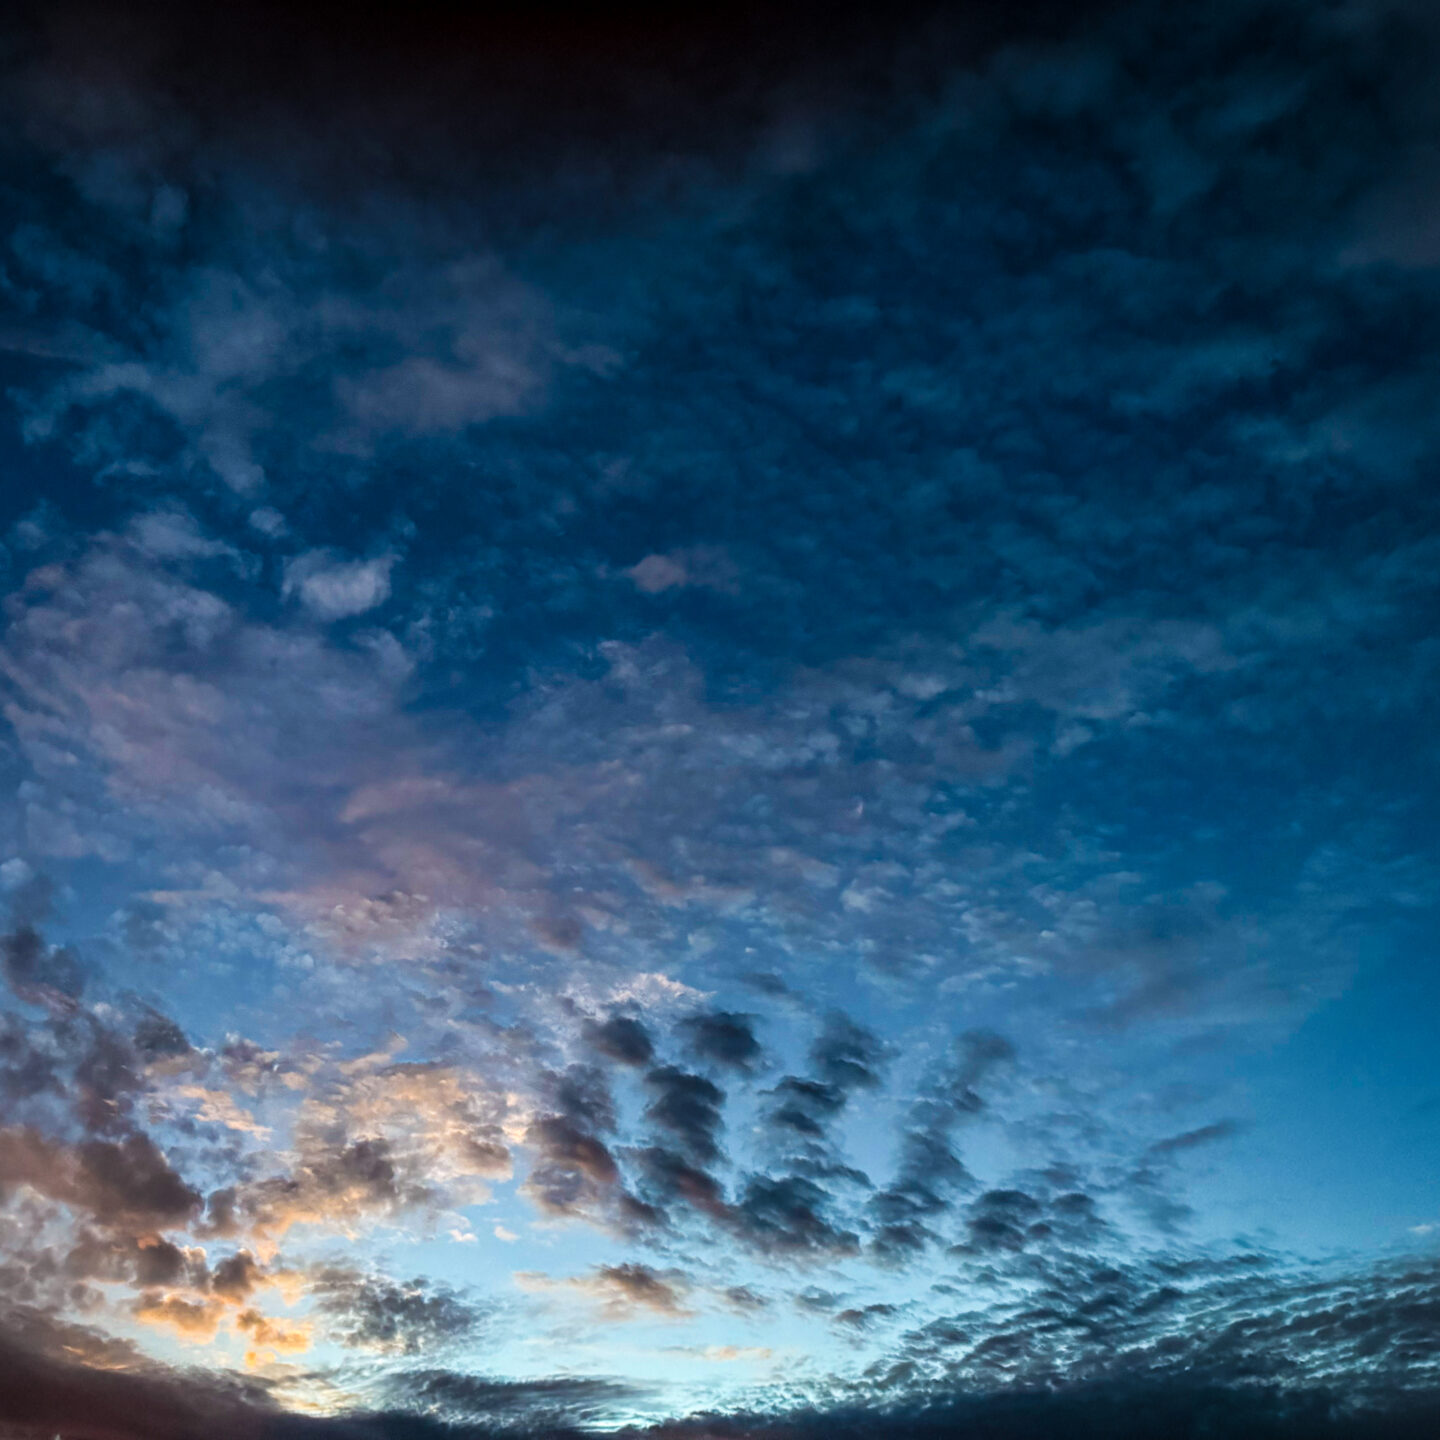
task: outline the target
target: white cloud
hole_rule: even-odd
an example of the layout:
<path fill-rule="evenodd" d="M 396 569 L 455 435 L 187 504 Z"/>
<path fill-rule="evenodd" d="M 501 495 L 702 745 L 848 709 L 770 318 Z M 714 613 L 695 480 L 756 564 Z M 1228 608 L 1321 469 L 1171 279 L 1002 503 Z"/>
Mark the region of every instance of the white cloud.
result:
<path fill-rule="evenodd" d="M 659 593 L 667 589 L 683 586 L 689 583 L 689 577 L 684 565 L 665 555 L 651 554 L 625 572 L 642 592 L 649 594 Z"/>
<path fill-rule="evenodd" d="M 365 560 L 348 561 L 336 558 L 329 551 L 313 550 L 293 559 L 286 566 L 282 593 L 286 598 L 297 596 L 305 608 L 322 620 L 336 620 L 362 614 L 383 603 L 390 595 L 390 573 L 395 561 L 394 555 L 384 555 Z"/>
<path fill-rule="evenodd" d="M 666 553 L 652 553 L 623 572 L 641 592 L 648 594 L 658 594 L 670 589 L 696 587 L 735 593 L 738 589 L 738 571 L 725 550 L 712 546 L 697 546 Z"/>
<path fill-rule="evenodd" d="M 248 518 L 249 525 L 258 532 L 272 538 L 278 537 L 284 534 L 288 528 L 284 516 L 277 510 L 272 507 L 262 506 L 251 512 Z"/>

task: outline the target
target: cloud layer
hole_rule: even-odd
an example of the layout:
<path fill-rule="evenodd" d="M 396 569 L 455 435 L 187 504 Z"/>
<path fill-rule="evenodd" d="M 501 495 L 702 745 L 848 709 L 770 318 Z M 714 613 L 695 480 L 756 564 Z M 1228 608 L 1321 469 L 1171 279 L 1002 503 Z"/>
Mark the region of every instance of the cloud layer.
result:
<path fill-rule="evenodd" d="M 235 10 L 209 30 L 144 8 L 40 6 L 5 23 L 0 446 L 0 769 L 0 1422 L 25 1433 L 245 1436 L 740 1435 L 1416 1435 L 1437 1391 L 1434 1006 L 1437 354 L 1435 24 L 1423 6 L 1234 0 L 1203 7 L 869 7 L 498 19 L 431 6 L 412 20 Z"/>

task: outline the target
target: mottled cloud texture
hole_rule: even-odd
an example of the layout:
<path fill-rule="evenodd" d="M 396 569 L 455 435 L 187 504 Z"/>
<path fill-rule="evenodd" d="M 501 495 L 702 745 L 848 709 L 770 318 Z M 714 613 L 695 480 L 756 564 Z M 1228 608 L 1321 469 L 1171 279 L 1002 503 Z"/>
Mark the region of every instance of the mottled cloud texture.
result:
<path fill-rule="evenodd" d="M 611 8 L 320 10 L 32 4 L 0 27 L 0 1339 L 0 1434 L 118 1440 L 639 1435 L 659 1437 L 1421 1437 L 1440 1406 L 1435 935 L 1440 413 L 1440 27 L 1422 4 L 1229 0 L 1203 5 Z"/>

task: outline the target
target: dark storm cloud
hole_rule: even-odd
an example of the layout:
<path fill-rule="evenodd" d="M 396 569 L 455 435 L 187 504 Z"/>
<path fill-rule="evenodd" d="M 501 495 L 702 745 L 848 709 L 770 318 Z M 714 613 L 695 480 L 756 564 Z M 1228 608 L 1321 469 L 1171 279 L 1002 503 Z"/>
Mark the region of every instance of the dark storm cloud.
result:
<path fill-rule="evenodd" d="M 616 1120 L 614 1103 L 606 1077 L 600 1069 L 592 1066 L 573 1065 L 561 1072 L 555 1072 L 546 1077 L 545 1097 L 556 1112 L 590 1128 L 602 1131 L 614 1130 Z"/>
<path fill-rule="evenodd" d="M 843 1217 L 849 1192 L 870 1187 L 867 1175 L 846 1162 L 832 1134 L 854 1091 L 878 1088 L 888 1049 L 878 1036 L 840 1012 L 829 1012 L 809 1050 L 812 1076 L 788 1075 L 762 1094 L 762 1135 L 772 1155 L 772 1168 L 749 1173 L 738 1186 L 733 1205 L 721 1219 L 732 1235 L 748 1249 L 772 1258 L 838 1258 L 858 1252 L 859 1234 Z"/>
<path fill-rule="evenodd" d="M 681 1154 L 662 1146 L 650 1146 L 639 1149 L 634 1156 L 642 1181 L 644 1191 L 661 1207 L 677 1202 L 717 1219 L 726 1219 L 730 1213 L 722 1183 L 705 1168 L 688 1160 Z"/>
<path fill-rule="evenodd" d="M 788 1075 L 767 1093 L 774 1105 L 767 1113 L 768 1122 L 782 1131 L 790 1131 L 807 1140 L 818 1140 L 823 1137 L 830 1122 L 845 1108 L 847 1092 L 837 1085 Z"/>
<path fill-rule="evenodd" d="M 836 1259 L 859 1253 L 858 1235 L 835 1216 L 835 1197 L 831 1187 L 838 1181 L 863 1182 L 864 1176 L 834 1164 L 807 1167 L 807 1173 L 749 1173 L 738 1185 L 733 1199 L 727 1198 L 726 1186 L 710 1171 L 663 1147 L 648 1147 L 633 1153 L 642 1181 L 642 1192 L 655 1202 L 657 1217 L 677 1205 L 699 1214 L 748 1251 L 773 1260 Z"/>
<path fill-rule="evenodd" d="M 548 1214 L 586 1218 L 598 1223 L 636 1224 L 654 1218 L 628 1194 L 622 1183 L 619 1164 L 606 1138 L 615 1128 L 614 1104 L 603 1072 L 594 1066 L 576 1066 L 549 1076 L 546 1088 L 550 1111 L 537 1116 L 527 1129 L 526 1139 L 537 1155 L 522 1190 Z"/>
<path fill-rule="evenodd" d="M 859 1330 L 863 1330 L 898 1313 L 898 1306 L 885 1302 L 876 1302 L 863 1307 L 853 1307 L 837 1313 L 833 1319 L 836 1324 Z"/>
<path fill-rule="evenodd" d="M 383 1353 L 410 1355 L 433 1352 L 476 1335 L 485 1313 L 445 1285 L 419 1278 L 406 1283 L 345 1267 L 330 1266 L 309 1274 L 308 1291 L 331 1333 L 346 1346 Z"/>
<path fill-rule="evenodd" d="M 517 1427 L 523 1434 L 573 1433 L 570 1428 L 601 1417 L 618 1404 L 641 1398 L 644 1392 L 629 1384 L 605 1378 L 561 1376 L 531 1380 L 512 1380 L 428 1368 L 399 1375 L 392 1383 L 393 1403 L 406 1403 L 455 1423 L 455 1439 L 482 1433 L 466 1423 L 503 1426 L 512 1434 Z M 406 1432 L 398 1428 L 394 1431 L 398 1440 Z"/>
<path fill-rule="evenodd" d="M 1107 1235 L 1107 1224 L 1094 1197 L 1079 1191 L 1068 1191 L 1059 1195 L 1037 1194 L 1015 1187 L 986 1190 L 961 1207 L 962 1237 L 947 1251 L 952 1257 L 987 1258 L 989 1264 L 998 1264 L 1003 1255 L 1035 1250 L 1039 1247 L 1061 1247 L 1052 1253 L 1082 1256 L 1095 1253 Z M 1020 1267 L 1030 1273 L 1056 1273 L 1048 1267 L 1067 1263 L 1053 1258 Z M 1057 1288 L 1064 1288 L 1072 1282 L 1057 1280 Z"/>
<path fill-rule="evenodd" d="M 1079 1249 L 1084 1249 L 1096 1243 L 1104 1232 L 1106 1224 L 1094 1197 L 1083 1192 L 1072 1190 L 1060 1194 L 1050 1201 L 1046 1216 L 1038 1228 Z"/>
<path fill-rule="evenodd" d="M 88 1129 L 98 1132 L 113 1132 L 126 1126 L 136 1096 L 145 1086 L 140 1059 L 129 1038 L 110 1026 L 86 1014 L 77 1024 L 77 1057 L 73 1068 L 74 1106 L 78 1118 Z"/>
<path fill-rule="evenodd" d="M 214 1266 L 210 1279 L 210 1288 L 221 1297 L 238 1303 L 246 1299 L 261 1281 L 264 1273 L 262 1267 L 248 1251 L 240 1250 Z"/>
<path fill-rule="evenodd" d="M 598 1267 L 588 1283 L 593 1284 L 598 1293 L 611 1296 L 623 1305 L 636 1306 L 668 1314 L 677 1314 L 682 1310 L 681 1290 L 677 1285 L 677 1276 L 672 1273 L 663 1275 L 650 1266 L 635 1262 Z"/>
<path fill-rule="evenodd" d="M 18 1113 L 21 1103 L 43 1096 L 61 1096 L 63 1091 L 59 1059 L 53 1051 L 36 1045 L 33 1028 L 16 1015 L 0 1013 L 0 1084 L 12 1113 Z"/>
<path fill-rule="evenodd" d="M 74 1326 L 55 1332 L 52 1323 L 35 1316 L 22 1343 L 12 1327 L 1 1336 L 0 1405 L 13 1422 L 56 1433 L 96 1429 L 117 1440 L 199 1440 L 221 1434 L 265 1440 L 334 1436 L 336 1440 L 477 1440 L 498 1434 L 567 1435 L 641 1395 L 635 1387 L 603 1378 L 574 1377 L 518 1381 L 433 1369 L 406 1371 L 386 1382 L 393 1413 L 308 1419 L 283 1415 L 267 1403 L 262 1389 L 147 1365 L 131 1354 L 112 1353 L 104 1370 L 77 1365 L 68 1357 L 116 1350 L 116 1343 Z M 1419 1440 L 1430 1435 L 1437 1391 L 1420 1383 L 1373 1384 L 1362 1397 L 1321 1384 L 1279 1385 L 1245 1372 L 1237 1358 L 1228 1381 L 1207 1370 L 1166 1383 L 1136 1373 L 1051 1387 L 1015 1386 L 993 1394 L 960 1396 L 932 1389 L 922 1401 L 903 1401 L 886 1392 L 886 1380 L 896 1367 L 875 1367 L 867 1399 L 836 1397 L 834 1403 L 768 1414 L 698 1416 L 624 1431 L 637 1440 L 679 1440 L 700 1435 L 732 1440 L 795 1440 L 837 1436 L 852 1440 L 896 1434 L 926 1440 L 964 1432 L 1004 1440 L 1038 1440 L 1059 1433 L 1154 1440 L 1224 1434 L 1242 1440 Z M 1408 1324 L 1424 1323 L 1418 1308 Z"/>
<path fill-rule="evenodd" d="M 486 1440 L 519 1434 L 575 1439 L 576 1426 L 638 1393 L 620 1382 L 569 1377 L 528 1381 L 493 1380 L 431 1369 L 402 1373 L 390 1385 L 389 1404 L 405 1409 L 317 1418 L 286 1413 L 259 1380 L 162 1366 L 141 1357 L 132 1347 L 80 1326 L 61 1324 L 40 1312 L 10 1310 L 0 1326 L 0 1413 L 18 1436 L 93 1435 L 112 1440 L 378 1440 Z"/>
<path fill-rule="evenodd" d="M 813 1181 L 797 1174 L 774 1177 L 762 1174 L 749 1177 L 742 1188 L 727 1222 L 734 1234 L 748 1248 L 779 1259 L 832 1259 L 858 1253 L 859 1244 L 857 1235 L 830 1218 L 831 1194 Z"/>
<path fill-rule="evenodd" d="M 1439 1304 L 1435 1267 L 1392 1267 L 1366 1274 L 1286 1282 L 1256 1266 L 1159 1263 L 1141 1272 L 1096 1268 L 1068 1302 L 1013 1305 L 1007 1324 L 974 1327 L 975 1314 L 913 1332 L 854 1385 L 837 1388 L 830 1403 L 764 1415 L 699 1417 L 626 1432 L 641 1437 L 704 1435 L 771 1437 L 980 1434 L 1024 1440 L 1057 1432 L 1150 1438 L 1218 1433 L 1268 1440 L 1426 1435 L 1436 1396 L 1436 1356 L 1428 1342 Z M 33 1313 L 10 1316 L 0 1339 L 0 1412 L 17 1423 L 82 1432 L 105 1415 L 107 1436 L 187 1439 L 216 1433 L 277 1437 L 454 1435 L 460 1440 L 514 1430 L 550 1434 L 595 1418 L 639 1393 L 618 1381 L 575 1377 L 515 1382 L 431 1368 L 398 1373 L 385 1382 L 393 1414 L 303 1421 L 270 1409 L 261 1387 L 157 1368 L 113 1340 Z M 868 1332 L 897 1317 L 885 1301 L 836 1312 L 834 1295 L 814 1299 L 846 1329 Z M 661 1276 L 625 1271 L 616 1289 L 642 1304 L 656 1303 L 656 1284 L 675 1296 Z M 1047 1351 L 1078 1352 L 1079 1365 L 1063 1384 L 1047 1366 Z M 1337 1389 L 1345 1364 L 1366 1356 L 1364 1384 Z M 895 1376 L 925 1379 L 918 1398 L 896 1398 Z M 1189 1309 L 1210 1322 L 1180 1331 L 1176 1317 Z M 428 1428 L 421 1415 L 439 1417 L 454 1428 Z M 73 1363 L 77 1354 L 107 1367 L 97 1370 Z M 992 1392 L 975 1393 L 987 1376 Z"/>
<path fill-rule="evenodd" d="M 185 1249 L 151 1233 L 143 1234 L 140 1238 L 82 1230 L 64 1258 L 63 1267 L 65 1275 L 78 1278 L 125 1282 L 143 1288 L 185 1285 L 204 1290 L 209 1282 L 202 1251 Z"/>
<path fill-rule="evenodd" d="M 722 1299 L 733 1308 L 743 1313 L 747 1312 L 762 1311 L 768 1308 L 771 1303 L 767 1297 L 757 1293 L 748 1286 L 739 1285 L 727 1287 L 722 1293 Z"/>
<path fill-rule="evenodd" d="M 1144 1216 L 1156 1230 L 1169 1234 L 1180 1233 L 1194 1214 L 1193 1207 L 1178 1194 L 1175 1177 L 1178 1160 L 1190 1151 L 1230 1139 L 1242 1129 L 1238 1122 L 1226 1119 L 1158 1140 L 1147 1148 L 1139 1162 L 1122 1182 L 1120 1189 L 1138 1213 Z"/>
<path fill-rule="evenodd" d="M 1015 1059 L 1016 1053 L 1014 1045 L 1002 1035 L 986 1030 L 971 1030 L 960 1035 L 956 1042 L 956 1061 L 953 1076 L 949 1080 L 949 1088 L 954 1095 L 968 1096 L 974 1086 L 982 1081 L 995 1067 Z"/>
<path fill-rule="evenodd" d="M 723 1126 L 722 1107 L 725 1101 L 725 1092 L 705 1077 L 686 1072 L 674 1066 L 662 1066 L 647 1072 L 644 1082 L 652 1097 L 644 1112 L 646 1120 L 676 1140 L 691 1158 L 703 1165 L 712 1163 L 720 1157 L 719 1133 Z"/>
<path fill-rule="evenodd" d="M 133 1040 L 138 1051 L 148 1060 L 170 1058 L 187 1054 L 192 1048 L 182 1029 L 172 1019 L 148 1006 L 134 1027 Z"/>
<path fill-rule="evenodd" d="M 70 1145 L 53 1141 L 27 1128 L 0 1129 L 0 1186 L 29 1185 L 42 1194 L 86 1214 L 96 1224 L 138 1235 L 182 1226 L 197 1216 L 202 1196 L 182 1179 L 148 1135 L 135 1132 L 118 1141 L 93 1139 Z"/>
<path fill-rule="evenodd" d="M 882 1069 L 889 1052 L 879 1037 L 838 1010 L 828 1013 L 809 1051 L 811 1076 L 786 1075 L 762 1096 L 767 1103 L 761 1115 L 773 1144 L 793 1165 L 810 1175 L 868 1183 L 863 1175 L 844 1164 L 831 1143 L 831 1133 L 855 1091 L 876 1089 L 882 1084 Z"/>
<path fill-rule="evenodd" d="M 902 1263 L 940 1238 L 935 1226 L 949 1209 L 955 1192 L 973 1182 L 970 1174 L 952 1146 L 955 1129 L 982 1111 L 985 1104 L 976 1089 L 993 1069 L 1015 1059 L 1014 1045 L 994 1032 L 976 1030 L 957 1037 L 949 1064 L 925 1086 L 907 1119 L 894 1181 L 872 1198 L 869 1207 L 878 1224 L 871 1242 L 875 1256 L 886 1263 Z"/>
<path fill-rule="evenodd" d="M 863 1176 L 834 1160 L 802 1127 L 799 1134 L 801 1153 L 790 1158 L 797 1174 L 752 1173 L 743 1178 L 732 1201 L 718 1178 L 707 1168 L 721 1159 L 718 1138 L 724 1094 L 710 1082 L 668 1066 L 647 1075 L 647 1085 L 657 1096 L 645 1110 L 646 1119 L 683 1143 L 683 1154 L 663 1146 L 649 1146 L 633 1152 L 645 1193 L 661 1207 L 680 1205 L 703 1216 L 749 1250 L 774 1258 L 834 1258 L 857 1252 L 858 1236 L 833 1218 L 834 1198 L 826 1184 L 865 1183 Z M 798 1128 L 781 1123 L 781 1133 Z M 782 1084 L 781 1097 L 793 1089 Z M 782 1098 L 781 1107 L 796 1102 Z"/>
<path fill-rule="evenodd" d="M 971 1245 L 982 1250 L 1023 1248 L 1030 1233 L 1040 1222 L 1042 1207 L 1034 1197 L 1021 1190 L 988 1190 L 968 1206 L 967 1225 Z"/>
<path fill-rule="evenodd" d="M 54 1118 L 47 1097 L 64 1098 L 79 1124 L 93 1133 L 117 1135 L 130 1129 L 136 1100 L 151 1086 L 146 1067 L 191 1053 L 189 1042 L 168 1015 L 129 996 L 111 997 L 101 1004 L 82 1008 L 80 1001 L 87 985 L 104 979 L 98 968 L 85 965 L 72 947 L 51 945 L 33 927 L 25 926 L 0 941 L 7 979 L 17 999 L 47 1011 L 44 1020 L 25 1022 L 18 1016 L 0 1010 L 0 1084 L 15 1103 L 10 1118 Z"/>
<path fill-rule="evenodd" d="M 752 1069 L 760 1059 L 762 1051 L 753 1029 L 754 1016 L 735 1012 L 715 1011 L 687 1018 L 681 1022 L 679 1028 L 691 1053 L 695 1058 L 728 1068 L 744 1071 Z"/>
<path fill-rule="evenodd" d="M 810 1058 L 815 1073 L 821 1080 L 843 1091 L 874 1088 L 880 1084 L 880 1068 L 888 1053 L 886 1044 L 872 1032 L 840 1012 L 833 1012 L 826 1017 L 822 1031 L 810 1048 Z"/>
<path fill-rule="evenodd" d="M 47 945 L 37 930 L 30 926 L 24 926 L 0 940 L 0 949 L 6 981 L 15 997 L 28 1004 L 41 1006 L 63 1014 L 73 1012 L 85 985 L 85 972 L 77 953 L 69 947 Z"/>
<path fill-rule="evenodd" d="M 647 1065 L 654 1056 L 654 1044 L 645 1026 L 638 1018 L 617 1013 L 600 1022 L 587 1022 L 584 1032 L 587 1043 L 599 1054 L 618 1063 L 635 1067 Z"/>
<path fill-rule="evenodd" d="M 1396 1400 L 1390 1404 L 1358 1410 L 1337 1392 L 1295 1393 L 1261 1388 L 1229 1389 L 1191 1383 L 1164 1388 L 1120 1383 L 1110 1386 L 1081 1387 L 1059 1394 L 1041 1392 L 960 1400 L 943 1400 L 916 1407 L 892 1404 L 793 1412 L 780 1416 L 707 1416 L 656 1428 L 654 1440 L 770 1440 L 865 1440 L 889 1434 L 912 1440 L 942 1440 L 960 1434 L 981 1436 L 988 1440 L 1048 1440 L 1058 1434 L 1125 1440 L 1197 1440 L 1220 1433 L 1238 1440 L 1379 1440 L 1392 1434 L 1399 1440 L 1419 1440 L 1428 1434 L 1430 1397 Z"/>
<path fill-rule="evenodd" d="M 1174 1154 L 1230 1138 L 1238 1132 L 1241 1127 L 1233 1120 L 1222 1120 L 1155 1142 L 1149 1149 L 1149 1153 L 1156 1156 Z"/>
<path fill-rule="evenodd" d="M 10 1312 L 0 1328 L 0 1413 L 23 1434 L 103 1434 L 121 1440 L 197 1440 L 223 1432 L 244 1440 L 258 1440 L 272 1416 L 258 1387 L 247 1387 L 221 1377 L 179 1374 L 147 1362 L 129 1347 L 82 1327 L 61 1325 L 37 1312 Z"/>
<path fill-rule="evenodd" d="M 1062 1256 L 1027 1270 L 1050 1281 L 1020 1302 L 999 1302 L 985 1315 L 974 1310 L 929 1322 L 903 1338 L 894 1356 L 947 1387 L 988 1389 L 1048 1384 L 1062 1374 L 1075 1384 L 1104 1384 L 1150 1376 L 1154 1383 L 1265 1384 L 1316 1390 L 1343 1385 L 1356 1404 L 1435 1389 L 1440 1355 L 1425 1337 L 1438 1298 L 1434 1263 L 1383 1266 L 1350 1274 L 1284 1275 L 1263 1256 L 1238 1254 L 1225 1260 L 1170 1261 L 1162 1258 L 1115 1265 Z M 986 1234 L 1001 1250 L 1014 1249 L 1035 1213 L 1033 1198 L 1000 1191 L 973 1207 L 974 1218 L 987 1221 Z"/>
<path fill-rule="evenodd" d="M 185 1253 L 180 1247 L 162 1239 L 149 1241 L 139 1247 L 135 1272 L 135 1285 L 145 1288 L 175 1285 L 194 1275 Z M 203 1280 L 203 1273 L 192 1278 Z"/>

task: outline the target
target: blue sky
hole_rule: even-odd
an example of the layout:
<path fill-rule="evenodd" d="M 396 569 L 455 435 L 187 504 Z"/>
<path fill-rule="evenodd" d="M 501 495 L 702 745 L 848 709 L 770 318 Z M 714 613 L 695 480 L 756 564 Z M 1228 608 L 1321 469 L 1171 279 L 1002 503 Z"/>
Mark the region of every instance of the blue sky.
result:
<path fill-rule="evenodd" d="M 68 1435 L 136 1411 L 154 1435 L 549 1436 L 630 1426 L 659 1435 L 929 1433 L 1219 1424 L 1233 1434 L 1399 1434 L 1435 1400 L 1440 1069 L 1436 1064 L 1437 359 L 1440 247 L 1434 19 L 1422 5 L 1228 2 L 1204 7 L 942 8 L 776 21 L 746 8 L 683 20 L 638 8 L 520 22 L 455 6 L 362 20 L 237 9 L 217 34 L 140 7 L 32 7 L 6 31 L 1 162 L 0 880 L 7 912 L 0 1054 L 0 1420 Z"/>

